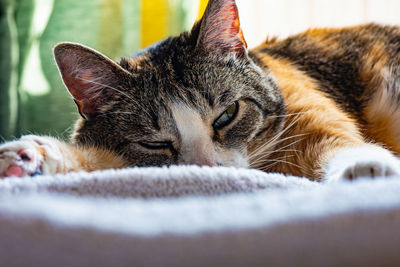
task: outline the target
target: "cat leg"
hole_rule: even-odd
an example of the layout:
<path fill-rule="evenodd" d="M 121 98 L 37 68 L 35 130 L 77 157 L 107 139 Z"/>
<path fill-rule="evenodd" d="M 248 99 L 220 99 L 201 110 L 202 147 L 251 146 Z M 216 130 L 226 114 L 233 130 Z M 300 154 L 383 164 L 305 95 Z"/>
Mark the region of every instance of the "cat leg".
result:
<path fill-rule="evenodd" d="M 52 137 L 46 137 L 31 135 L 21 137 L 21 139 L 0 145 L 0 178 L 5 177 L 17 177 L 41 175 L 51 175 L 59 173 L 65 173 L 77 171 L 91 171 L 114 168 L 121 168 L 128 167 L 131 165 L 120 156 L 110 151 L 94 147 L 84 147 L 66 143 Z"/>
<path fill-rule="evenodd" d="M 0 146 L 0 177 L 14 177 L 33 176 L 42 174 L 47 175 L 65 172 L 68 164 L 66 164 L 62 151 L 68 149 L 68 145 L 54 138 L 31 135 L 27 135 L 20 138 L 19 140 L 5 143 Z"/>
<path fill-rule="evenodd" d="M 368 177 L 373 178 L 377 177 L 400 176 L 400 160 L 388 150 L 376 145 L 370 144 L 366 144 L 361 146 L 343 148 L 339 150 L 329 158 L 326 165 L 325 164 L 323 181 L 328 182 L 334 182 L 342 180 L 353 180 L 362 177 Z"/>

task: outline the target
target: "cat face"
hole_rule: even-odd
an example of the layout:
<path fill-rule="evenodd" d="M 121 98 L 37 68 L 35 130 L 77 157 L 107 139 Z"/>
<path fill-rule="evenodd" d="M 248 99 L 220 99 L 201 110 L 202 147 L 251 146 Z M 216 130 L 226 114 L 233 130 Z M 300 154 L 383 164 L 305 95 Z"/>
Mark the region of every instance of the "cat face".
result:
<path fill-rule="evenodd" d="M 167 39 L 147 49 L 128 59 L 123 59 L 117 64 L 95 51 L 77 44 L 63 43 L 56 46 L 54 51 L 56 60 L 65 84 L 77 104 L 82 118 L 77 124 L 74 139 L 78 144 L 99 146 L 114 151 L 136 166 L 157 166 L 175 164 L 192 164 L 214 166 L 220 165 L 246 167 L 248 150 L 252 143 L 278 132 L 282 123 L 282 114 L 284 110 L 282 99 L 272 77 L 266 69 L 262 70 L 250 59 L 239 23 L 235 1 L 214 0 L 210 2 L 202 20 L 195 24 L 192 30 L 177 37 Z"/>

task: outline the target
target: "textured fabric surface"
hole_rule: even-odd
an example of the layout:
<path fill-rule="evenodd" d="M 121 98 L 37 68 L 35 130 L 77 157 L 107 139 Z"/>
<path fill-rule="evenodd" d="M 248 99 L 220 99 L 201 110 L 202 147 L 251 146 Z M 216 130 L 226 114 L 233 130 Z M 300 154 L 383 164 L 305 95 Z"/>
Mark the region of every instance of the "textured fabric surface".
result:
<path fill-rule="evenodd" d="M 315 183 L 305 179 L 242 169 L 184 166 L 167 168 L 138 168 L 88 173 L 75 173 L 63 176 L 0 180 L 0 258 L 4 266 L 337 266 L 400 266 L 400 195 L 400 179 L 395 178 L 324 184 Z"/>

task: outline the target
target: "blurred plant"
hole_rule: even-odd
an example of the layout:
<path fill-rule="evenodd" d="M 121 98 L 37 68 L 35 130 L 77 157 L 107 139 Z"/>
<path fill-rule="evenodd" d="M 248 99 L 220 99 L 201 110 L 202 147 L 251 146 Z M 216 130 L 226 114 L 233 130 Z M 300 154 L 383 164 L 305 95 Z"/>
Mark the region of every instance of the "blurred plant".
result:
<path fill-rule="evenodd" d="M 52 49 L 55 44 L 62 41 L 78 42 L 98 50 L 115 60 L 122 56 L 129 56 L 139 49 L 166 37 L 190 28 L 193 22 L 198 15 L 200 2 L 203 10 L 207 0 L 95 0 L 88 1 L 74 0 L 0 0 L 0 85 L 0 136 L 7 139 L 29 133 L 57 135 L 62 138 L 67 138 L 74 122 L 78 116 L 75 107 L 61 81 L 52 56 Z"/>

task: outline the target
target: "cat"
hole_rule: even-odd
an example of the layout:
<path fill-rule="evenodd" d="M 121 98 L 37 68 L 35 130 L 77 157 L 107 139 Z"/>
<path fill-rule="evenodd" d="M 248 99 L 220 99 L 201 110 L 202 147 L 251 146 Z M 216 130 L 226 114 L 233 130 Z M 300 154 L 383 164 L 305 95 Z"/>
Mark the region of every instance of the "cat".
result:
<path fill-rule="evenodd" d="M 312 180 L 330 182 L 366 177 L 391 176 L 400 174 L 400 91 L 400 27 L 371 24 L 337 29 L 312 29 L 285 39 L 269 38 L 258 47 L 248 49 L 240 24 L 235 0 L 210 0 L 202 19 L 195 23 L 191 30 L 159 42 L 129 58 L 123 58 L 117 63 L 96 51 L 82 45 L 71 43 L 60 43 L 54 47 L 54 56 L 65 85 L 77 105 L 81 118 L 77 123 L 70 144 L 51 137 L 30 135 L 0 146 L 0 177 L 43 175 L 83 170 L 87 171 L 134 166 L 159 166 L 177 164 L 193 164 L 203 166 L 235 166 L 306 177 Z"/>

